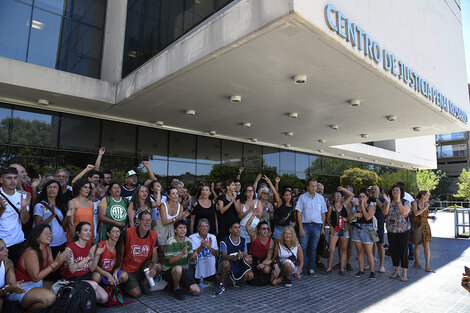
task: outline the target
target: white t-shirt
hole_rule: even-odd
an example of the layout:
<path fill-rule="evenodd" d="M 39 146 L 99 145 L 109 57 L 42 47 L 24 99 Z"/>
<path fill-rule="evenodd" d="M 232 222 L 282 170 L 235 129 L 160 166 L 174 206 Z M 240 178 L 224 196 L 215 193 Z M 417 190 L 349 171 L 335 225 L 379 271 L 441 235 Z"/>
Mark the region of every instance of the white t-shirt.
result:
<path fill-rule="evenodd" d="M 404 192 L 404 196 L 403 198 L 411 203 L 415 201 L 415 198 L 414 200 L 413 196 L 406 192 Z"/>
<path fill-rule="evenodd" d="M 216 258 L 212 254 L 208 248 L 204 248 L 198 256 L 196 262 L 195 278 L 201 278 L 201 277 L 205 278 L 216 274 Z M 189 236 L 192 244 L 193 251 L 197 249 L 201 246 L 202 239 L 197 232 Z M 218 251 L 217 240 L 215 235 L 208 233 L 206 240 L 212 239 L 212 243 L 211 248 Z"/>
<path fill-rule="evenodd" d="M 64 230 L 62 226 L 58 222 L 56 217 L 54 217 L 49 224 L 51 228 L 52 236 L 52 240 L 50 246 L 53 247 L 59 246 L 63 244 L 67 241 L 67 235 Z M 41 203 L 37 203 L 34 208 L 34 216 L 40 216 L 44 221 L 52 215 L 52 212 L 48 209 Z M 57 207 L 53 209 L 56 213 L 56 214 L 60 221 L 64 221 L 64 217 L 61 211 Z M 34 222 L 33 226 L 34 228 L 35 224 Z"/>
<path fill-rule="evenodd" d="M 20 217 L 14 208 L 6 201 L 6 210 L 0 218 L 0 236 L 4 241 L 7 247 L 23 242 L 25 240 Z M 16 191 L 12 196 L 7 195 L 2 188 L 2 193 L 15 205 L 18 210 L 21 210 L 21 200 L 23 196 L 20 192 Z M 30 207 L 27 207 L 28 212 Z"/>

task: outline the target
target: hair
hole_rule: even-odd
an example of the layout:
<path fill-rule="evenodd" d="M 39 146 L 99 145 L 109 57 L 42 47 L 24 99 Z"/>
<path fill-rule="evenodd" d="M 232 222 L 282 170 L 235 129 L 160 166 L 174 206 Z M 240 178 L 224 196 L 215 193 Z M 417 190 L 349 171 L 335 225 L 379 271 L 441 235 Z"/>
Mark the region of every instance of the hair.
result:
<path fill-rule="evenodd" d="M 200 185 L 197 190 L 195 197 L 196 200 L 199 200 L 200 196 L 201 198 L 202 192 L 203 187 L 208 187 L 210 192 L 210 186 L 208 186 L 208 185 L 204 183 Z M 210 194 L 209 195 L 210 197 Z"/>
<path fill-rule="evenodd" d="M 18 175 L 18 172 L 16 168 L 12 167 L 8 167 L 3 169 L 0 171 L 0 176 L 3 176 L 9 174 Z"/>
<path fill-rule="evenodd" d="M 183 225 L 187 227 L 187 225 L 185 221 L 183 220 L 176 220 L 178 221 L 174 222 L 174 229 L 176 229 L 179 225 Z"/>
<path fill-rule="evenodd" d="M 285 188 L 282 190 L 281 197 L 282 204 L 287 204 L 284 199 L 285 198 L 283 198 L 286 192 L 289 192 L 291 195 L 292 196 L 292 191 L 286 188 Z M 291 199 L 291 206 L 293 203 L 292 198 Z"/>
<path fill-rule="evenodd" d="M 368 189 L 366 188 L 361 188 L 358 193 L 357 196 L 362 193 L 366 195 L 368 199 L 370 197 L 368 191 Z"/>
<path fill-rule="evenodd" d="M 234 184 L 234 180 L 232 179 L 228 179 L 224 182 L 224 186 L 227 187 L 229 187 L 233 182 Z"/>
<path fill-rule="evenodd" d="M 70 179 L 70 172 L 67 170 L 62 168 L 57 170 L 56 171 L 54 175 L 55 177 L 58 173 L 62 172 L 66 173 L 68 179 L 69 177 Z"/>
<path fill-rule="evenodd" d="M 111 196 L 111 190 L 113 186 L 117 184 L 121 189 L 121 185 L 120 183 L 116 181 L 113 181 L 109 183 L 108 188 L 106 192 L 107 195 L 110 196 Z"/>
<path fill-rule="evenodd" d="M 38 240 L 39 236 L 41 235 L 45 228 L 49 228 L 50 231 L 51 229 L 50 225 L 46 224 L 40 224 L 33 228 L 26 241 L 23 247 L 22 251 L 20 255 L 27 249 L 29 248 L 33 249 L 36 253 L 38 257 L 39 261 L 39 267 L 41 268 L 44 261 L 44 259 L 42 255 L 42 253 L 39 247 L 40 246 Z"/>
<path fill-rule="evenodd" d="M 111 171 L 109 170 L 103 170 L 105 171 L 101 171 L 100 174 L 100 179 L 104 179 L 104 175 L 107 174 L 112 175 Z"/>
<path fill-rule="evenodd" d="M 120 230 L 120 235 L 117 242 L 115 246 L 116 252 L 116 259 L 115 268 L 118 267 L 120 267 L 122 264 L 123 255 L 124 251 L 124 239 L 123 232 L 121 228 L 115 225 L 110 225 L 107 230 L 107 234 L 110 233 L 113 228 L 116 228 Z M 108 238 L 109 240 L 109 235 Z"/>
<path fill-rule="evenodd" d="M 149 212 L 150 211 L 145 210 L 141 212 L 140 212 L 137 217 L 140 221 L 141 219 L 142 221 L 143 215 L 147 214 L 151 216 L 153 215 Z"/>
<path fill-rule="evenodd" d="M 309 186 L 311 182 L 317 182 L 317 180 L 313 178 L 309 178 L 306 183 L 306 187 L 308 187 Z"/>
<path fill-rule="evenodd" d="M 209 227 L 210 230 L 210 224 L 207 218 L 203 218 L 199 219 L 197 226 L 197 229 L 198 231 L 201 225 L 201 223 L 206 222 Z"/>
<path fill-rule="evenodd" d="M 404 186 L 399 184 L 396 184 L 390 188 L 389 193 L 390 198 L 391 198 L 393 201 L 392 190 L 396 187 L 400 189 L 400 200 L 403 199 L 404 195 Z"/>
<path fill-rule="evenodd" d="M 231 223 L 230 223 L 229 228 L 230 230 L 233 226 L 233 225 L 237 224 L 241 224 L 239 223 L 241 222 L 235 221 Z"/>
<path fill-rule="evenodd" d="M 160 183 L 161 186 L 161 184 L 158 180 L 154 180 L 152 181 L 147 185 L 149 189 L 149 191 L 155 187 L 153 186 L 157 183 Z"/>
<path fill-rule="evenodd" d="M 283 230 L 279 239 L 279 242 L 282 246 L 287 247 L 285 243 L 284 237 L 285 235 L 286 230 L 288 230 L 290 231 L 292 235 L 292 239 L 293 247 L 297 246 L 298 244 L 298 240 L 294 229 L 290 226 L 285 226 Z M 289 246 L 288 248 L 290 248 Z"/>
<path fill-rule="evenodd" d="M 266 187 L 261 187 L 258 191 L 258 198 L 260 199 L 263 192 L 268 192 L 269 195 L 269 189 Z"/>
<path fill-rule="evenodd" d="M 263 225 L 267 225 L 269 229 L 269 223 L 267 221 L 263 220 L 264 221 L 260 221 L 257 225 L 256 227 L 258 232 L 259 232 L 262 226 Z"/>
<path fill-rule="evenodd" d="M 37 203 L 39 203 L 42 201 L 48 202 L 47 190 L 48 186 L 52 185 L 53 184 L 57 184 L 58 186 L 58 195 L 56 196 L 55 203 L 56 207 L 60 210 L 64 218 L 66 215 L 66 204 L 63 200 L 61 196 L 61 187 L 59 182 L 54 179 L 45 183 L 41 190 L 42 191 L 38 194 Z"/>
<path fill-rule="evenodd" d="M 73 188 L 73 197 L 77 197 L 79 195 L 80 191 L 80 189 L 86 185 L 86 184 L 90 184 L 90 188 L 92 186 L 88 180 L 89 179 L 81 178 L 74 183 Z"/>
<path fill-rule="evenodd" d="M 177 191 L 178 193 L 178 189 L 174 186 L 171 186 L 168 190 L 167 195 L 168 193 L 168 199 L 171 192 L 172 189 L 173 191 L 173 189 Z"/>
<path fill-rule="evenodd" d="M 87 178 L 92 178 L 94 174 L 95 175 L 98 174 L 101 178 L 101 173 L 99 171 L 95 170 L 90 170 L 87 174 Z"/>
<path fill-rule="evenodd" d="M 78 241 L 79 239 L 78 232 L 79 234 L 82 230 L 83 226 L 88 225 L 91 227 L 91 224 L 88 222 L 82 222 L 78 223 L 78 224 L 75 229 L 74 241 Z"/>
<path fill-rule="evenodd" d="M 182 185 L 184 188 L 184 183 L 178 180 L 174 182 L 173 182 L 171 186 L 175 188 L 179 185 Z"/>
<path fill-rule="evenodd" d="M 134 210 L 137 211 L 137 210 L 140 206 L 140 202 L 139 195 L 140 190 L 144 189 L 144 188 L 148 190 L 147 186 L 141 185 L 137 187 L 136 188 L 132 196 L 130 203 L 133 203 Z M 150 192 L 148 192 L 148 195 L 146 199 L 145 198 L 145 203 L 150 210 L 151 208 L 151 203 L 150 196 Z"/>
<path fill-rule="evenodd" d="M 245 204 L 248 199 L 245 193 L 246 193 L 247 188 L 250 187 L 253 189 L 253 200 L 255 200 L 254 193 L 255 192 L 254 187 L 252 184 L 247 184 L 249 185 L 244 186 L 241 191 L 240 196 L 240 202 Z"/>
<path fill-rule="evenodd" d="M 417 199 L 419 200 L 420 199 L 425 195 L 429 193 L 427 190 L 420 190 L 417 195 L 416 198 Z"/>

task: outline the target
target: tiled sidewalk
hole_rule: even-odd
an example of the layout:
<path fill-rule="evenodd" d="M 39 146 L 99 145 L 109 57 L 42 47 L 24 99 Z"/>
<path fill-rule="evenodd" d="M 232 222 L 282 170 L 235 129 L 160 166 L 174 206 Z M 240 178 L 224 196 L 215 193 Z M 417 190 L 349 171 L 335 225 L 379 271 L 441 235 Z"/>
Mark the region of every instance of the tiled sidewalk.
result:
<path fill-rule="evenodd" d="M 412 268 L 412 262 L 410 266 L 407 283 L 389 279 L 388 275 L 392 269 L 390 257 L 386 257 L 386 274 L 377 273 L 377 280 L 369 280 L 367 270 L 365 277 L 356 278 L 352 275 L 356 272 L 349 272 L 344 276 L 340 276 L 337 271 L 325 275 L 320 271 L 317 279 L 303 275 L 300 280 L 294 280 L 291 288 L 280 286 L 255 287 L 243 285 L 239 288 L 228 287 L 224 294 L 215 297 L 213 288 L 205 288 L 201 297 L 187 295 L 185 301 L 178 301 L 165 291 L 153 292 L 151 296 L 144 296 L 125 307 L 108 309 L 100 308 L 98 312 L 130 312 L 134 313 L 147 312 L 260 312 L 408 312 L 470 312 L 470 295 L 460 285 L 461 274 L 465 264 L 470 266 L 470 248 L 468 240 L 456 240 L 448 238 L 433 238 L 431 245 L 431 264 L 435 272 L 431 273 Z M 435 233 L 443 233 L 453 226 L 444 222 L 448 216 L 444 217 L 431 226 Z M 422 249 L 419 263 L 424 264 Z M 357 271 L 357 263 L 353 265 Z M 438 232 L 442 227 L 444 231 Z"/>

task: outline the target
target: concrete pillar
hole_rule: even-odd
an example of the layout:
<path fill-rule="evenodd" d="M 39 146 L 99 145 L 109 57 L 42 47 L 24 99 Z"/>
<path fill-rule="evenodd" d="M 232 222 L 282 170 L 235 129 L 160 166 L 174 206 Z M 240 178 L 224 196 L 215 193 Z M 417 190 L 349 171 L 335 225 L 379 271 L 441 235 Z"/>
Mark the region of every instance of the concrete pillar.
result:
<path fill-rule="evenodd" d="M 108 0 L 107 2 L 105 26 L 103 42 L 103 49 L 101 69 L 101 79 L 113 83 L 121 81 L 124 44 L 127 12 L 127 0 L 121 0 L 117 1 L 113 0 Z"/>

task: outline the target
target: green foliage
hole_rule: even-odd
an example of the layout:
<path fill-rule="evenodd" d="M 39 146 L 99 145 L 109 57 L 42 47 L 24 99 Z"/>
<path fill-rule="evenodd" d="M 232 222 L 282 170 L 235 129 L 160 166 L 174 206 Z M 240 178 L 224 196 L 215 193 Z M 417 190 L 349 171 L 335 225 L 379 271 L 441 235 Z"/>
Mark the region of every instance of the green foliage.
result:
<path fill-rule="evenodd" d="M 414 191 L 416 188 L 416 174 L 413 172 L 405 170 L 399 170 L 395 172 L 384 172 L 380 175 L 381 183 L 380 183 L 386 193 L 389 191 L 392 186 L 399 182 L 404 182 L 406 186 L 406 190 L 411 193 L 415 193 Z"/>
<path fill-rule="evenodd" d="M 349 185 L 353 187 L 354 191 L 359 191 L 363 187 L 365 187 L 378 184 L 379 180 L 379 177 L 376 172 L 368 170 L 357 168 L 351 168 L 344 171 L 340 179 L 341 186 Z"/>
<path fill-rule="evenodd" d="M 440 170 L 436 171 L 430 170 L 421 170 L 416 173 L 416 180 L 417 186 L 419 190 L 425 190 L 429 192 L 435 190 L 441 178 L 446 175 L 445 173 Z"/>
<path fill-rule="evenodd" d="M 463 168 L 461 173 L 458 178 L 458 184 L 457 182 L 458 188 L 458 193 L 454 195 L 456 197 L 463 198 L 466 200 L 470 200 L 470 171 L 465 168 Z"/>
<path fill-rule="evenodd" d="M 435 198 L 439 199 L 442 201 L 447 200 L 447 196 L 449 195 L 449 189 L 452 183 L 452 178 L 451 178 L 446 175 L 445 175 L 441 177 L 441 178 L 438 185 L 437 185 L 435 189 L 432 193 L 431 196 Z"/>

